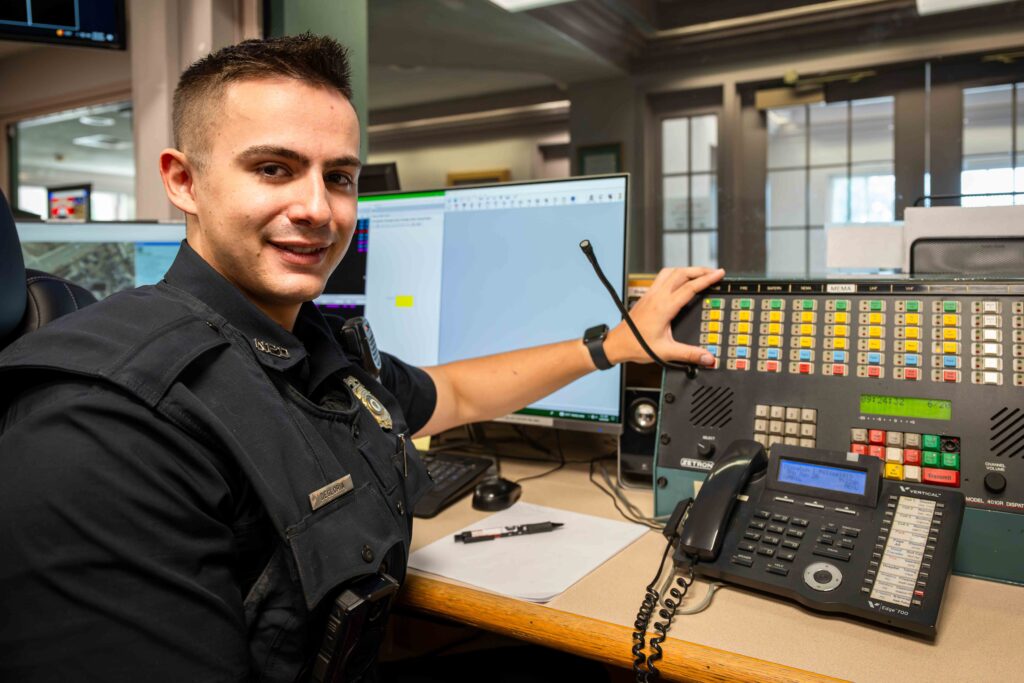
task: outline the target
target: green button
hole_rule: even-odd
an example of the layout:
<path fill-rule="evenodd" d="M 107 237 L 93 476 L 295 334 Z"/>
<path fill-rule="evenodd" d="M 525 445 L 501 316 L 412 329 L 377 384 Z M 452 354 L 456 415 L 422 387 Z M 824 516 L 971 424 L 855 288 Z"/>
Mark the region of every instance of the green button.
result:
<path fill-rule="evenodd" d="M 943 302 L 943 312 L 950 313 L 955 313 L 957 310 L 957 301 L 947 301 Z"/>
<path fill-rule="evenodd" d="M 715 309 L 721 309 L 723 306 L 723 299 L 717 298 L 713 298 L 715 299 L 710 299 L 710 308 Z"/>
<path fill-rule="evenodd" d="M 922 437 L 922 448 L 926 450 L 932 450 L 937 451 L 940 446 L 940 436 L 933 434 L 924 434 Z"/>
<path fill-rule="evenodd" d="M 741 299 L 739 303 L 739 307 L 744 310 L 752 308 L 752 299 L 746 298 L 748 299 Z"/>
<path fill-rule="evenodd" d="M 882 309 L 882 300 L 872 300 L 870 303 L 870 310 L 874 312 L 881 311 Z"/>
<path fill-rule="evenodd" d="M 941 456 L 941 468 L 955 470 L 959 470 L 960 454 L 955 452 L 943 452 Z"/>
<path fill-rule="evenodd" d="M 936 451 L 927 450 L 922 452 L 922 466 L 927 467 L 938 467 L 940 462 L 940 453 Z"/>
<path fill-rule="evenodd" d="M 918 312 L 920 308 L 920 302 L 916 301 L 906 301 L 906 312 Z"/>
<path fill-rule="evenodd" d="M 802 306 L 803 310 L 808 311 L 813 310 L 814 306 L 814 301 L 810 299 L 806 299 L 802 301 Z"/>
<path fill-rule="evenodd" d="M 848 307 L 848 302 L 845 300 L 839 300 L 835 302 L 835 311 L 846 311 Z"/>
<path fill-rule="evenodd" d="M 771 299 L 770 302 L 770 308 L 773 310 L 780 310 L 783 303 L 781 299 Z"/>

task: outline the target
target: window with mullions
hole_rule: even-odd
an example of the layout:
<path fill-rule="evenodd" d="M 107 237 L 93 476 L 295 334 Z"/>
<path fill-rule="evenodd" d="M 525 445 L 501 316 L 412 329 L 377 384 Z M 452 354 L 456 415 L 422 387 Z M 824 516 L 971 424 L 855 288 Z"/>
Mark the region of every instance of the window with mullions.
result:
<path fill-rule="evenodd" d="M 663 119 L 661 127 L 662 148 L 661 153 L 662 189 L 662 261 L 665 266 L 705 265 L 714 267 L 718 265 L 717 248 L 718 214 L 717 209 L 717 176 L 718 122 L 716 115 L 699 115 Z"/>
<path fill-rule="evenodd" d="M 1024 193 L 1024 83 L 1018 83 L 967 89 L 963 90 L 963 140 L 961 182 L 961 194 L 988 194 L 991 196 L 962 197 L 961 206 L 1024 205 L 1024 194 L 1009 194 L 1015 192 Z M 1001 192 L 1009 193 L 1002 195 L 992 195 Z"/>
<path fill-rule="evenodd" d="M 824 226 L 829 224 L 893 222 L 895 214 L 895 188 L 893 131 L 894 101 L 892 97 L 877 98 L 767 109 L 768 144 L 766 198 L 766 272 L 771 275 L 804 275 L 823 272 L 825 264 Z"/>

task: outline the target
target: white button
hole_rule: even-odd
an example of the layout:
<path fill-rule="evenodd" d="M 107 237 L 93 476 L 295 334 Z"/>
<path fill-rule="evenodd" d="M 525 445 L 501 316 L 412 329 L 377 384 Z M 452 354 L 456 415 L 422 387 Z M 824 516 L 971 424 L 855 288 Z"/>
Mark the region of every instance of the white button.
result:
<path fill-rule="evenodd" d="M 983 355 L 990 356 L 1001 356 L 1001 345 L 993 343 L 986 343 L 982 345 L 982 349 Z"/>
<path fill-rule="evenodd" d="M 754 431 L 757 432 L 764 433 L 768 431 L 768 421 L 764 419 L 755 419 L 754 427 Z"/>
<path fill-rule="evenodd" d="M 1001 380 L 1002 378 L 1001 373 L 995 372 L 984 372 L 983 375 L 983 383 L 987 385 L 997 385 L 1001 384 Z"/>
<path fill-rule="evenodd" d="M 813 448 L 817 445 L 815 439 L 809 438 L 801 438 L 799 445 L 803 447 Z"/>
<path fill-rule="evenodd" d="M 795 422 L 800 420 L 800 409 L 793 407 L 787 407 L 785 413 L 785 418 L 787 421 L 791 421 Z"/>
<path fill-rule="evenodd" d="M 799 435 L 801 425 L 796 422 L 786 422 L 784 425 L 784 433 L 788 436 L 795 436 Z"/>
<path fill-rule="evenodd" d="M 767 418 L 769 415 L 769 407 L 763 404 L 759 404 L 755 406 L 755 416 L 759 418 Z"/>
<path fill-rule="evenodd" d="M 783 434 L 783 422 L 780 420 L 771 420 L 769 424 L 769 432 L 772 434 Z"/>
<path fill-rule="evenodd" d="M 782 406 L 770 406 L 770 417 L 774 420 L 780 420 L 784 418 L 785 414 L 785 408 Z"/>
<path fill-rule="evenodd" d="M 799 438 L 792 436 L 786 436 L 784 439 L 784 445 L 799 445 Z"/>
<path fill-rule="evenodd" d="M 801 416 L 800 418 L 802 422 L 809 422 L 813 423 L 816 422 L 816 409 L 808 408 L 803 408 L 801 411 Z"/>
<path fill-rule="evenodd" d="M 1001 330 L 997 329 L 981 329 L 982 335 L 982 341 L 989 342 L 1001 342 Z"/>
<path fill-rule="evenodd" d="M 903 470 L 904 480 L 908 481 L 919 482 L 921 481 L 921 470 L 920 466 L 912 465 L 905 465 Z"/>
<path fill-rule="evenodd" d="M 1000 307 L 1000 303 L 997 301 L 984 301 L 982 305 L 983 307 L 982 309 L 984 313 L 989 314 L 989 313 L 996 314 L 1001 313 Z"/>
<path fill-rule="evenodd" d="M 804 423 L 800 425 L 800 435 L 803 437 L 812 438 L 816 438 L 816 427 L 814 424 Z"/>
<path fill-rule="evenodd" d="M 1002 327 L 1001 317 L 994 315 L 986 315 L 982 317 L 982 327 Z"/>
<path fill-rule="evenodd" d="M 818 509 L 824 509 L 824 505 L 821 504 L 816 502 L 805 502 L 804 505 L 811 508 Z"/>
<path fill-rule="evenodd" d="M 903 463 L 903 451 L 901 448 L 887 447 L 885 458 L 886 462 L 899 463 Z"/>
<path fill-rule="evenodd" d="M 980 360 L 983 361 L 982 365 L 982 369 L 987 370 L 1002 370 L 1002 358 L 987 357 Z"/>

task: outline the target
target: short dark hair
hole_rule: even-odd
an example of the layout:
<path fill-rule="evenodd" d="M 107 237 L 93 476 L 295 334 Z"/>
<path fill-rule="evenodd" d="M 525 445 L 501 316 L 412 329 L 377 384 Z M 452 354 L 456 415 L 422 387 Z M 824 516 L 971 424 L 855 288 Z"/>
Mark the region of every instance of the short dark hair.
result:
<path fill-rule="evenodd" d="M 350 68 L 346 48 L 330 37 L 313 35 L 307 32 L 302 35 L 248 40 L 223 48 L 193 63 L 181 76 L 174 94 L 172 119 L 175 146 L 190 156 L 197 165 L 202 164 L 206 134 L 212 115 L 209 109 L 218 106 L 227 84 L 244 80 L 280 77 L 291 78 L 313 85 L 336 90 L 351 101 Z"/>

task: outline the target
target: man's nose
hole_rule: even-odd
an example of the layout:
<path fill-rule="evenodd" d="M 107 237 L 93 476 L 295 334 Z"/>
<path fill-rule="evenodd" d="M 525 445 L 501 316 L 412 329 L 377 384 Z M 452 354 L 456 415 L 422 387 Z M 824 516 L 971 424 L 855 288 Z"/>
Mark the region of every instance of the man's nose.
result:
<path fill-rule="evenodd" d="M 298 191 L 289 208 L 289 218 L 293 223 L 309 227 L 319 227 L 327 223 L 331 217 L 331 209 L 328 201 L 327 190 L 324 180 L 317 175 L 311 174 L 310 178 L 296 185 Z"/>

